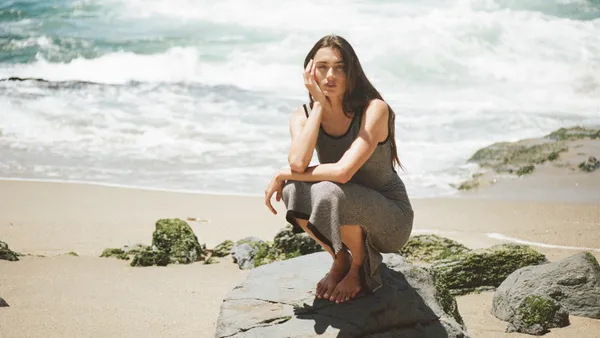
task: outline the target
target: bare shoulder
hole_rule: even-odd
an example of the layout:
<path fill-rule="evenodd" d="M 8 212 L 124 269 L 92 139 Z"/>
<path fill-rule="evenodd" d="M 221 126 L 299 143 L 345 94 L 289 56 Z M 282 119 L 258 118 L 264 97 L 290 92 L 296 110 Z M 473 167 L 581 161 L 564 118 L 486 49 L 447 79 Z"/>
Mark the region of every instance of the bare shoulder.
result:
<path fill-rule="evenodd" d="M 389 108 L 388 104 L 384 101 L 380 99 L 372 99 L 369 103 L 364 113 L 365 117 L 364 119 L 367 125 L 374 127 L 381 124 L 387 125 L 387 119 L 389 112 Z"/>
<path fill-rule="evenodd" d="M 293 137 L 299 133 L 302 129 L 306 123 L 307 117 L 303 106 L 300 106 L 293 112 L 290 118 L 289 122 L 289 126 L 290 132 L 292 136 Z"/>

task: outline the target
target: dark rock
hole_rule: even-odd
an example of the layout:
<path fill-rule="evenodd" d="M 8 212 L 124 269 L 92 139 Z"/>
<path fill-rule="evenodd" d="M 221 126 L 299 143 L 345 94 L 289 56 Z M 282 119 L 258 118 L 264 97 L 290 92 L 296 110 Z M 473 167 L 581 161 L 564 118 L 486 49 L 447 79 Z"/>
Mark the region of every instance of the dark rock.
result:
<path fill-rule="evenodd" d="M 2 298 L 0 296 L 0 307 L 9 307 L 8 303 Z"/>
<path fill-rule="evenodd" d="M 600 266 L 593 255 L 588 252 L 581 252 L 560 261 L 536 266 L 525 267 L 514 272 L 504 280 L 495 292 L 492 307 L 492 313 L 498 318 L 506 321 L 510 321 L 520 303 L 528 296 L 534 294 L 550 298 L 556 301 L 572 315 L 600 319 Z"/>
<path fill-rule="evenodd" d="M 213 249 L 212 256 L 217 257 L 224 257 L 230 254 L 232 249 L 234 245 L 233 241 L 229 240 L 226 240 L 218 245 Z"/>
<path fill-rule="evenodd" d="M 18 256 L 20 256 L 21 255 L 9 249 L 9 247 L 7 243 L 0 241 L 0 259 L 4 260 L 13 261 L 19 261 Z"/>
<path fill-rule="evenodd" d="M 513 244 L 502 244 L 493 246 L 491 248 L 478 250 L 456 255 L 448 259 L 437 261 L 432 264 L 431 268 L 436 275 L 443 280 L 454 295 L 463 294 L 480 290 L 488 290 L 498 286 L 513 272 L 525 266 L 541 264 L 547 262 L 545 256 L 539 253 L 528 246 Z"/>
<path fill-rule="evenodd" d="M 468 337 L 454 298 L 442 284 L 437 282 L 433 275 L 426 270 L 407 263 L 399 254 L 386 254 L 381 269 L 384 285 L 374 293 L 361 296 L 349 302 L 339 304 L 315 298 L 314 291 L 317 283 L 329 269 L 332 260 L 328 253 L 320 252 L 262 266 L 251 271 L 246 280 L 227 295 L 221 307 L 215 337 L 314 337 L 318 336 L 357 337 Z"/>
<path fill-rule="evenodd" d="M 274 238 L 274 247 L 279 250 L 285 255 L 294 257 L 302 255 L 323 251 L 323 248 L 307 234 L 305 233 L 294 234 L 292 230 L 292 226 L 288 224 L 288 225 L 279 231 Z"/>
<path fill-rule="evenodd" d="M 412 236 L 402 249 L 398 252 L 404 257 L 411 262 L 419 261 L 429 263 L 438 260 L 447 259 L 456 255 L 470 252 L 471 250 L 458 242 L 432 234 L 425 235 L 420 235 Z"/>
<path fill-rule="evenodd" d="M 579 164 L 579 168 L 583 171 L 588 172 L 592 172 L 595 170 L 600 168 L 600 161 L 598 161 L 595 157 L 591 156 L 590 156 L 587 161 L 582 162 Z"/>
<path fill-rule="evenodd" d="M 530 295 L 523 299 L 520 304 L 516 307 L 515 315 L 511 319 L 505 332 L 519 332 L 534 335 L 542 335 L 549 332 L 548 328 L 557 328 L 569 325 L 569 313 L 561 305 L 554 300 L 546 296 Z"/>
<path fill-rule="evenodd" d="M 131 264 L 133 266 L 163 265 L 170 264 L 188 264 L 204 259 L 205 247 L 198 242 L 198 239 L 191 228 L 185 221 L 178 219 L 160 219 L 156 223 L 152 239 L 152 247 L 147 247 L 137 252 Z"/>

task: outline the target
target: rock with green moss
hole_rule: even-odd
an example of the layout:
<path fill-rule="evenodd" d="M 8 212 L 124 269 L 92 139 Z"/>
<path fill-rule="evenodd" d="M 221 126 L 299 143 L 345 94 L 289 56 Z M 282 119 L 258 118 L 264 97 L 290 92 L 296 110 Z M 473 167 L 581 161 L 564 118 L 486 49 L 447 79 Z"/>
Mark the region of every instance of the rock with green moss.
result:
<path fill-rule="evenodd" d="M 229 240 L 225 240 L 225 241 L 216 246 L 213 250 L 212 255 L 212 256 L 217 257 L 224 257 L 230 254 L 232 249 L 234 245 L 233 241 Z"/>
<path fill-rule="evenodd" d="M 232 247 L 231 252 L 234 262 L 238 265 L 240 269 L 251 269 L 256 266 L 255 260 L 260 250 L 262 255 L 264 255 L 264 252 L 268 252 L 267 248 L 268 244 L 262 240 L 258 238 L 254 237 L 246 237 L 236 242 Z"/>
<path fill-rule="evenodd" d="M 129 257 L 125 251 L 119 248 L 107 248 L 101 253 L 100 257 L 109 258 L 111 257 L 114 258 L 125 260 L 129 260 Z"/>
<path fill-rule="evenodd" d="M 10 249 L 7 243 L 0 241 L 0 259 L 3 260 L 13 261 L 17 261 L 20 259 L 17 257 L 21 255 L 11 250 Z"/>
<path fill-rule="evenodd" d="M 470 249 L 455 241 L 447 238 L 444 238 L 434 234 L 427 234 L 425 235 L 417 235 L 410 238 L 409 240 L 399 252 L 404 257 L 413 262 L 418 261 L 430 263 L 439 260 L 445 259 L 471 251 Z"/>
<path fill-rule="evenodd" d="M 152 246 L 143 248 L 136 253 L 131 263 L 132 266 L 166 265 L 169 264 L 189 264 L 203 259 L 206 251 L 205 245 L 200 244 L 197 237 L 189 225 L 184 221 L 180 219 L 161 219 L 156 222 L 152 238 Z"/>
<path fill-rule="evenodd" d="M 519 176 L 521 176 L 533 173 L 535 166 L 533 165 L 527 165 L 522 167 L 521 167 L 516 171 L 516 175 Z"/>
<path fill-rule="evenodd" d="M 496 143 L 477 151 L 468 161 L 479 164 L 481 167 L 493 169 L 498 172 L 515 173 L 521 168 L 543 163 L 554 160 L 558 157 L 561 152 L 568 150 L 568 147 L 565 142 L 559 141 L 554 142 L 550 141 L 537 141 L 526 140 L 517 142 L 506 142 Z"/>
<path fill-rule="evenodd" d="M 533 294 L 543 296 L 551 299 L 558 303 L 572 315 L 600 319 L 600 266 L 594 256 L 588 252 L 580 252 L 562 260 L 537 266 L 530 266 L 517 270 L 505 279 L 495 292 L 492 305 L 492 313 L 499 319 L 510 322 L 516 314 L 518 308 L 525 298 Z"/>
<path fill-rule="evenodd" d="M 511 319 L 507 327 L 506 332 L 519 332 L 534 335 L 542 335 L 549 332 L 548 328 L 557 328 L 564 327 L 569 325 L 569 313 L 556 301 L 546 296 L 534 295 L 529 295 L 517 306 L 515 314 Z"/>
<path fill-rule="evenodd" d="M 566 128 L 561 128 L 544 137 L 546 138 L 558 141 L 572 140 L 587 139 L 600 139 L 600 129 L 588 128 L 577 126 L 576 127 Z"/>
<path fill-rule="evenodd" d="M 287 255 L 298 256 L 323 251 L 322 247 L 306 233 L 302 233 L 294 234 L 292 225 L 288 224 L 275 235 L 274 240 L 274 247 Z"/>
<path fill-rule="evenodd" d="M 168 253 L 154 246 L 150 247 L 147 247 L 135 254 L 130 264 L 130 265 L 134 267 L 157 266 L 166 266 L 172 262 L 170 257 Z"/>
<path fill-rule="evenodd" d="M 510 274 L 519 269 L 526 266 L 542 264 L 547 262 L 546 257 L 528 246 L 513 244 L 503 244 L 493 246 L 487 249 L 482 249 L 456 255 L 444 260 L 434 262 L 431 267 L 436 276 L 444 281 L 453 294 L 457 295 L 479 290 L 487 290 L 499 286 Z"/>
<path fill-rule="evenodd" d="M 588 172 L 592 172 L 595 170 L 600 168 L 600 161 L 598 161 L 596 157 L 590 156 L 587 161 L 581 162 L 578 167 L 583 171 Z"/>
<path fill-rule="evenodd" d="M 79 255 L 75 252 L 72 251 L 65 254 L 66 255 L 71 255 L 69 256 L 79 257 Z"/>

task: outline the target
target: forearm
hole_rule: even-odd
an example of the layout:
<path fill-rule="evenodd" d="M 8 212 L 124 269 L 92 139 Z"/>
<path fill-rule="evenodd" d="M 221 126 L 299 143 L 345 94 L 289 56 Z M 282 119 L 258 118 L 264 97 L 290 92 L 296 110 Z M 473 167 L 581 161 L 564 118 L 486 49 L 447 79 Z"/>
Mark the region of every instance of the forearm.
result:
<path fill-rule="evenodd" d="M 320 104 L 316 103 L 315 104 L 300 134 L 293 141 L 290 147 L 288 158 L 288 162 L 294 171 L 302 172 L 307 167 L 311 160 L 316 146 L 323 110 Z"/>
<path fill-rule="evenodd" d="M 307 182 L 330 181 L 345 184 L 349 179 L 346 174 L 344 169 L 337 163 L 328 163 L 309 167 L 303 172 L 297 172 L 293 171 L 289 168 L 281 169 L 277 176 L 277 179 L 283 181 L 291 180 Z"/>

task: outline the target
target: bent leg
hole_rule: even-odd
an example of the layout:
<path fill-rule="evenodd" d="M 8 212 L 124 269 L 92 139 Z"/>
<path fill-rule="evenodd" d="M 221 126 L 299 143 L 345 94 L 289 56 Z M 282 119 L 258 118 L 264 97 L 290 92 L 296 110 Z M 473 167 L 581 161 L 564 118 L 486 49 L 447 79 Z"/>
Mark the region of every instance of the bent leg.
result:
<path fill-rule="evenodd" d="M 350 254 L 344 249 L 337 253 L 337 258 L 331 247 L 323 242 L 308 228 L 308 220 L 295 217 L 296 224 L 298 224 L 305 232 L 325 249 L 331 255 L 334 260 L 329 272 L 318 282 L 316 290 L 316 297 L 320 299 L 322 298 L 329 299 L 333 293 L 337 285 L 344 277 L 348 271 L 351 261 Z"/>
<path fill-rule="evenodd" d="M 355 297 L 361 289 L 360 272 L 365 259 L 365 237 L 363 228 L 358 225 L 345 225 L 340 227 L 342 241 L 350 251 L 352 258 L 350 268 L 345 276 L 337 285 L 333 293 L 329 299 L 338 303 L 347 301 Z"/>

